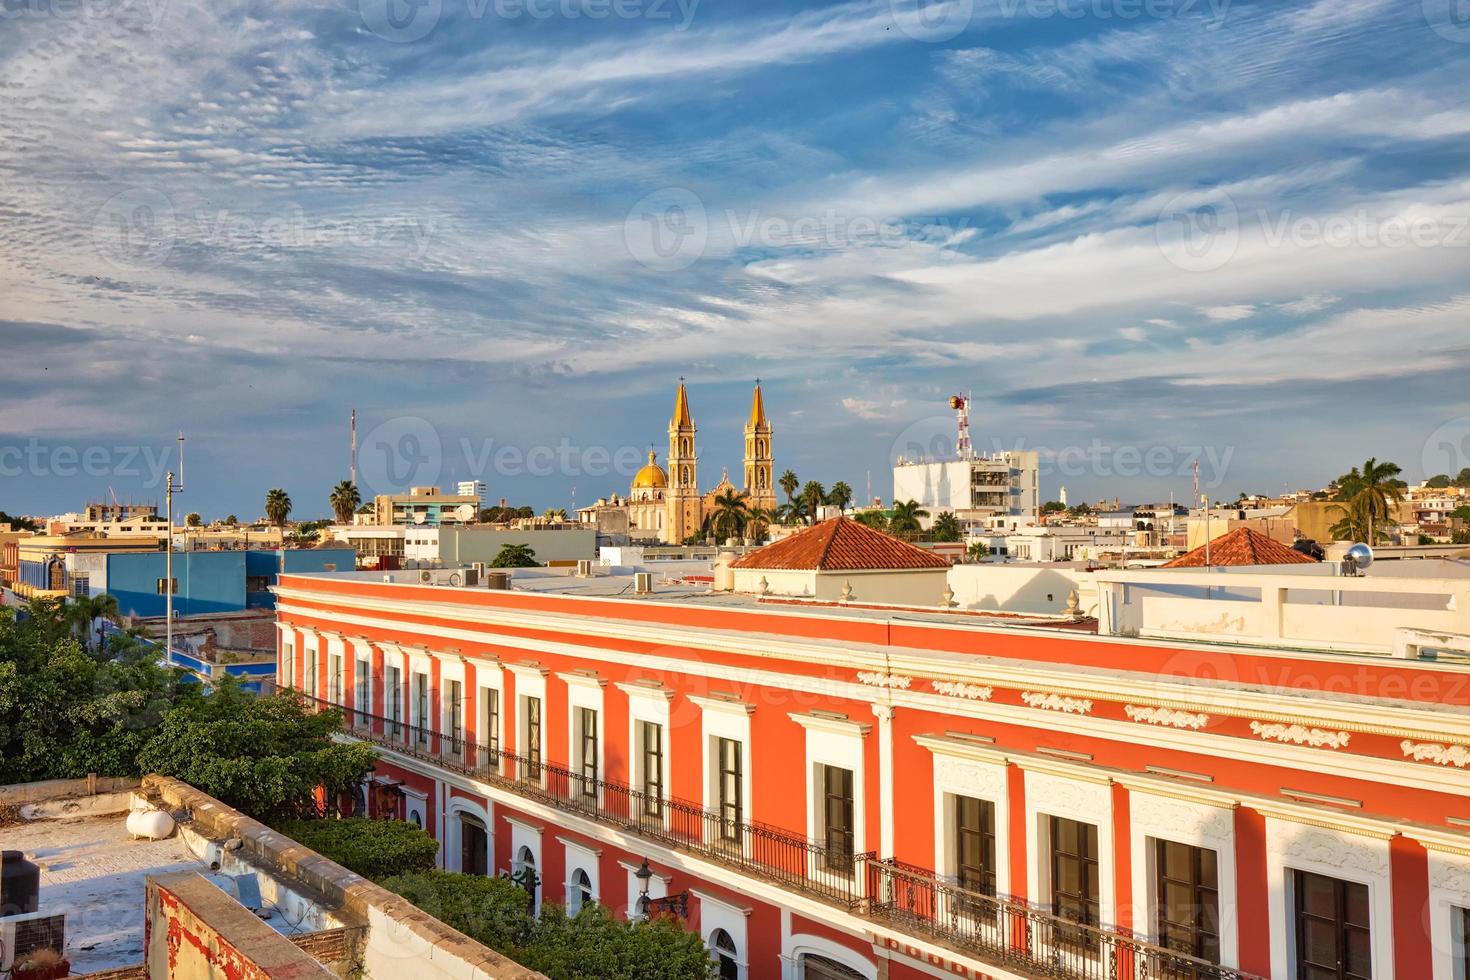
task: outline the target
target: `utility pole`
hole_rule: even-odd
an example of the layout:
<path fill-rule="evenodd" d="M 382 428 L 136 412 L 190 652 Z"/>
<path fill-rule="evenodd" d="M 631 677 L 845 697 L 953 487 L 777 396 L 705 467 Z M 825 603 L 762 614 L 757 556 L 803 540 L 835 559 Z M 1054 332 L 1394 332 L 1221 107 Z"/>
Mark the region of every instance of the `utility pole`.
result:
<path fill-rule="evenodd" d="M 174 586 L 173 563 L 173 539 L 172 498 L 175 493 L 182 493 L 184 489 L 184 436 L 181 431 L 177 437 L 179 466 L 178 483 L 174 482 L 175 477 L 172 471 L 168 472 L 166 478 L 166 516 L 167 522 L 165 587 L 166 605 L 165 664 L 171 663 L 173 650 L 173 635 L 174 619 L 173 602 Z"/>
<path fill-rule="evenodd" d="M 357 455 L 356 422 L 355 406 L 351 412 L 351 419 L 350 423 L 351 433 L 351 447 L 350 451 L 351 461 L 351 481 L 355 489 L 357 483 L 356 469 Z"/>

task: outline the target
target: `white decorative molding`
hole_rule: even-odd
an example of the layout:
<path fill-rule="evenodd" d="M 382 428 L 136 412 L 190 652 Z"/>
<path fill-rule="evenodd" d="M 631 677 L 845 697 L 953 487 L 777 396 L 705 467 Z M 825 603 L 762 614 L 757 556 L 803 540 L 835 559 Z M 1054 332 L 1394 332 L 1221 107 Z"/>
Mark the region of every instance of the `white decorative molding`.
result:
<path fill-rule="evenodd" d="M 1006 799 L 1007 777 L 1005 766 L 987 764 L 936 754 L 934 758 L 934 785 L 959 794 L 994 801 Z"/>
<path fill-rule="evenodd" d="M 1125 713 L 1133 721 L 1140 723 L 1198 730 L 1208 724 L 1210 718 L 1207 714 L 1160 707 L 1130 705 L 1125 705 Z"/>
<path fill-rule="evenodd" d="M 989 701 L 993 694 L 993 687 L 958 682 L 933 680 L 930 684 L 936 693 L 949 696 L 981 701 Z"/>
<path fill-rule="evenodd" d="M 875 687 L 908 690 L 913 682 L 911 677 L 872 672 L 858 672 L 856 676 L 861 683 Z"/>
<path fill-rule="evenodd" d="M 1233 838 L 1233 811 L 1224 807 L 1197 802 L 1191 802 L 1144 792 L 1130 794 L 1133 825 L 1147 836 L 1189 843 L 1202 840 L 1218 851 L 1227 851 Z"/>
<path fill-rule="evenodd" d="M 1405 757 L 1421 762 L 1428 761 L 1439 765 L 1463 768 L 1470 764 L 1470 747 L 1461 744 L 1447 745 L 1436 743 L 1419 743 L 1404 739 L 1399 745 Z"/>
<path fill-rule="evenodd" d="M 1351 736 L 1348 732 L 1309 728 L 1295 724 L 1264 723 L 1253 720 L 1250 724 L 1251 731 L 1263 740 L 1336 749 L 1344 748 L 1348 745 Z"/>
<path fill-rule="evenodd" d="M 1326 868 L 1356 871 L 1368 876 L 1386 879 L 1389 872 L 1388 848 L 1385 842 L 1371 843 L 1350 838 L 1342 834 L 1326 830 L 1298 827 L 1288 831 L 1281 853 L 1288 859 L 1295 859 Z"/>
<path fill-rule="evenodd" d="M 1025 691 L 1021 695 L 1022 701 L 1030 707 L 1046 710 L 1058 711 L 1066 713 L 1087 714 L 1091 712 L 1093 705 L 1092 700 L 1067 697 L 1054 694 Z"/>

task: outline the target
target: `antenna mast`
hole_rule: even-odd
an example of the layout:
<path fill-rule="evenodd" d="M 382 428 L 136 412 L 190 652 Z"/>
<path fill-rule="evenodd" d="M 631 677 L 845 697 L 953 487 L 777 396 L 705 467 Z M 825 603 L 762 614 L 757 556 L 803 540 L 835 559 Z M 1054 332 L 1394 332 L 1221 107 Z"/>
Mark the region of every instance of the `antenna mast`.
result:
<path fill-rule="evenodd" d="M 351 411 L 350 426 L 351 435 L 350 440 L 351 481 L 355 488 L 357 484 L 356 468 L 357 454 L 356 423 L 355 406 Z"/>
<path fill-rule="evenodd" d="M 957 457 L 962 460 L 968 460 L 974 457 L 969 428 L 969 410 L 970 396 L 957 394 L 951 397 L 949 401 L 950 406 L 956 413 L 957 432 L 956 451 Z"/>

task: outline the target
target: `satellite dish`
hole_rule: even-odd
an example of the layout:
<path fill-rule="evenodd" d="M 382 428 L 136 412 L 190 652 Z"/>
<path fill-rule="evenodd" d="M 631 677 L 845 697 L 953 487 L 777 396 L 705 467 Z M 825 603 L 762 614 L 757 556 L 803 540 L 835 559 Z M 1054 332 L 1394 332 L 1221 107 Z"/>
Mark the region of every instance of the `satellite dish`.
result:
<path fill-rule="evenodd" d="M 455 511 L 456 517 L 462 522 L 468 522 L 473 519 L 476 511 L 472 505 L 466 503 L 458 506 Z"/>
<path fill-rule="evenodd" d="M 1345 560 L 1351 563 L 1359 573 L 1363 571 L 1373 564 L 1374 557 L 1372 549 L 1365 543 L 1356 543 L 1349 548 L 1345 555 Z"/>
<path fill-rule="evenodd" d="M 424 525 L 427 521 L 427 514 L 423 512 L 418 512 L 413 515 L 413 520 L 416 525 Z"/>

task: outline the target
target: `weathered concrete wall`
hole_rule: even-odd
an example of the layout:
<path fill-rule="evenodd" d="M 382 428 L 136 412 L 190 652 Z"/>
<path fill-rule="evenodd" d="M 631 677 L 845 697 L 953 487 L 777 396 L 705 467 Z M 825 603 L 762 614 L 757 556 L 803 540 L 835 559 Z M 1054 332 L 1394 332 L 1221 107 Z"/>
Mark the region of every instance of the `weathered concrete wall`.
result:
<path fill-rule="evenodd" d="M 145 947 L 148 980 L 332 980 L 334 974 L 196 872 L 183 872 L 148 879 L 146 894 Z"/>
<path fill-rule="evenodd" d="M 409 973 L 417 980 L 538 980 L 543 975 L 527 969 L 444 924 L 401 898 L 185 783 L 166 777 L 151 775 L 143 779 L 143 791 L 173 809 L 187 809 L 197 830 L 221 840 L 240 838 L 241 848 L 252 862 L 318 893 L 345 923 L 369 926 L 363 950 L 364 977 L 368 980 L 400 980 Z"/>

